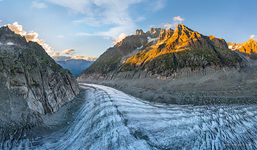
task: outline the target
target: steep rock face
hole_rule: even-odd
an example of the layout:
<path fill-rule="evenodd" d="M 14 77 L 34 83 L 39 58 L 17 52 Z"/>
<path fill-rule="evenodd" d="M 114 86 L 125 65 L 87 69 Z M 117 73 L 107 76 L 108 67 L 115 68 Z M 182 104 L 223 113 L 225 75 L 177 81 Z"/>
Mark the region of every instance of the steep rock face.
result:
<path fill-rule="evenodd" d="M 75 78 L 69 71 L 64 69 L 54 62 L 54 61 L 45 51 L 40 45 L 34 42 L 26 42 L 25 38 L 16 34 L 7 27 L 2 27 L 0 30 L 0 42 L 2 43 L 0 46 L 0 81 L 2 89 L 0 92 L 0 107 L 1 105 L 0 114 L 6 116 L 0 118 L 6 121 L 9 116 L 20 114 L 20 117 L 12 118 L 8 121 L 13 121 L 21 119 L 27 119 L 25 113 L 24 115 L 22 110 L 28 109 L 26 107 L 42 114 L 52 113 L 57 111 L 64 103 L 72 100 L 79 92 L 79 88 Z M 22 108 L 17 107 L 22 103 Z M 16 112 L 19 108 L 21 112 Z"/>

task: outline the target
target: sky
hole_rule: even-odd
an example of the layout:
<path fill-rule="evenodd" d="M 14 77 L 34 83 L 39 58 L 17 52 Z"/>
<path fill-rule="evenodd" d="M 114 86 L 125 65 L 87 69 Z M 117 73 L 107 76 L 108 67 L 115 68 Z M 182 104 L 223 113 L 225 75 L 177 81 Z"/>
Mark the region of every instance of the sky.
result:
<path fill-rule="evenodd" d="M 15 31 L 30 40 L 37 42 L 45 48 L 49 55 L 54 58 L 75 59 L 84 59 L 93 60 L 98 57 L 110 47 L 123 38 L 134 33 L 136 29 L 143 29 L 145 32 L 153 27 L 171 28 L 175 28 L 176 24 L 181 23 L 194 30 L 204 35 L 212 35 L 219 38 L 224 38 L 227 42 L 238 43 L 244 42 L 251 38 L 256 39 L 257 31 L 257 12 L 256 8 L 257 4 L 257 0 L 162 0 L 0 0 L 0 26 L 8 25 Z"/>

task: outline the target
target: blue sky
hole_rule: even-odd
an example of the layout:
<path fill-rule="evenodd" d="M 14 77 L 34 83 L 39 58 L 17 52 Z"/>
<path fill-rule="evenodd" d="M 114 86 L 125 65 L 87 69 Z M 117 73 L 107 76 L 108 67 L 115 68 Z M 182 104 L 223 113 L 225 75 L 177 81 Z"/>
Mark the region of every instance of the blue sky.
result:
<path fill-rule="evenodd" d="M 153 27 L 170 27 L 174 28 L 175 24 L 181 22 L 190 28 L 197 31 L 202 34 L 207 35 L 212 35 L 216 37 L 223 38 L 228 42 L 232 42 L 241 43 L 249 39 L 251 35 L 257 35 L 257 12 L 256 8 L 257 4 L 257 0 L 249 0 L 245 1 L 241 0 L 159 0 L 35 0 L 0 0 L 0 15 L 1 25 L 11 24 L 17 22 L 13 27 L 22 26 L 22 29 L 35 38 L 34 41 L 41 41 L 44 45 L 50 55 L 56 54 L 58 56 L 79 58 L 79 56 L 92 57 L 98 57 L 108 48 L 114 45 L 114 41 L 132 33 L 137 29 L 141 28 L 146 31 Z M 67 51 L 69 49 L 73 50 Z"/>

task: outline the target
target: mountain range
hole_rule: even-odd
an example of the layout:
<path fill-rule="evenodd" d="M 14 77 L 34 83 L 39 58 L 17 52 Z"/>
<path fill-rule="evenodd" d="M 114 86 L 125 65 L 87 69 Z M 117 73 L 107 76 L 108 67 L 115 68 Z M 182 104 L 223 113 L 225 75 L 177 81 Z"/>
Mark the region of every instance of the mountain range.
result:
<path fill-rule="evenodd" d="M 189 67 L 192 70 L 211 66 L 216 68 L 238 66 L 242 65 L 242 59 L 235 53 L 228 49 L 227 44 L 224 39 L 216 38 L 213 36 L 205 36 L 181 24 L 176 27 L 175 31 L 171 29 L 167 30 L 160 28 L 153 28 L 145 33 L 141 30 L 137 30 L 134 35 L 127 37 L 113 47 L 104 52 L 95 63 L 83 72 L 79 77 L 79 79 L 90 77 L 91 74 L 97 74 L 97 76 L 105 77 L 111 74 L 115 75 L 120 72 L 144 70 L 153 74 L 158 74 L 168 76 L 172 75 L 180 69 Z"/>
<path fill-rule="evenodd" d="M 81 82 L 85 82 L 101 84 L 111 86 L 134 96 L 145 99 L 150 101 L 180 104 L 186 104 L 190 103 L 194 104 L 213 103 L 215 95 L 219 97 L 218 102 L 238 101 L 245 100 L 245 97 L 255 99 L 253 89 L 256 79 L 254 74 L 257 63 L 238 51 L 244 51 L 246 53 L 250 51 L 248 47 L 242 45 L 243 50 L 236 51 L 228 48 L 232 46 L 221 38 L 217 38 L 211 35 L 207 36 L 203 35 L 198 32 L 193 30 L 180 23 L 174 30 L 170 29 L 153 28 L 144 33 L 141 29 L 136 30 L 135 34 L 128 36 L 114 46 L 106 50 L 89 68 L 85 70 L 78 76 L 77 80 Z M 256 41 L 250 40 L 249 44 L 253 46 Z M 182 103 L 183 100 L 190 99 L 191 102 Z M 243 91 L 240 96 L 237 90 Z M 190 93 L 193 97 L 186 97 Z"/>
<path fill-rule="evenodd" d="M 76 77 L 78 77 L 78 75 L 82 73 L 82 71 L 86 69 L 91 65 L 92 65 L 94 61 L 89 61 L 82 59 L 67 59 L 69 60 L 60 61 L 56 61 L 56 63 L 60 65 L 65 69 L 66 69 L 70 70 L 72 74 Z"/>

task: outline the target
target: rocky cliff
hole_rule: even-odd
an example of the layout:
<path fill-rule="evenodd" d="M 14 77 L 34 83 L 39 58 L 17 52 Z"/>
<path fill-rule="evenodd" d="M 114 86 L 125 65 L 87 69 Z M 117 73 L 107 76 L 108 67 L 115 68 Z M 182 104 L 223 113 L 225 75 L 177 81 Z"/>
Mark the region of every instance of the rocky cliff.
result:
<path fill-rule="evenodd" d="M 64 69 L 55 62 L 38 43 L 32 42 L 27 42 L 25 38 L 15 33 L 6 26 L 1 28 L 0 29 L 0 87 L 0 126 L 4 126 L 12 124 L 15 125 L 22 125 L 32 121 L 33 115 L 35 119 L 37 113 L 46 114 L 56 112 L 64 103 L 72 100 L 79 92 L 79 88 L 75 78 L 69 71 Z"/>

